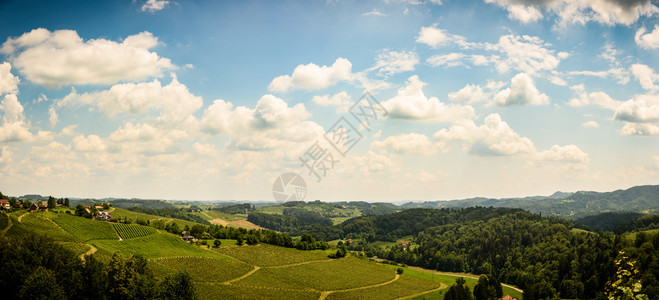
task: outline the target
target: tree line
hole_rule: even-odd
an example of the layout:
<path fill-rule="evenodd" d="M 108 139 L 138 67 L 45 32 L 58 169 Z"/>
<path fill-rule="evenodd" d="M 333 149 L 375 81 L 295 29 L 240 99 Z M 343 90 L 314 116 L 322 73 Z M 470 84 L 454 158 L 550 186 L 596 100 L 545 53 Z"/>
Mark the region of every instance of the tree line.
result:
<path fill-rule="evenodd" d="M 145 259 L 136 255 L 126 259 L 116 252 L 108 262 L 99 261 L 94 255 L 85 256 L 84 262 L 74 253 L 48 238 L 31 233 L 26 235 L 16 236 L 0 235 L 0 289 L 5 299 L 197 299 L 196 292 L 191 276 L 181 272 L 159 279 L 155 278 Z"/>

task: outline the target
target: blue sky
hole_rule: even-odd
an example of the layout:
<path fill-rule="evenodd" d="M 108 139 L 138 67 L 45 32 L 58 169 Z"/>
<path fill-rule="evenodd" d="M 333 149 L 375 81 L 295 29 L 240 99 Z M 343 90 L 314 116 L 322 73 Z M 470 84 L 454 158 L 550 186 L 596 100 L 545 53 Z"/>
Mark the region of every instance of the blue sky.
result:
<path fill-rule="evenodd" d="M 595 0 L 375 1 L 193 1 L 130 0 L 124 1 L 3 1 L 0 6 L 0 191 L 10 195 L 37 193 L 65 197 L 130 197 L 199 200 L 272 200 L 272 184 L 281 173 L 299 173 L 308 186 L 306 199 L 388 201 L 453 199 L 478 196 L 497 197 L 549 194 L 555 191 L 609 190 L 659 182 L 659 3 L 648 1 Z M 363 137 L 348 151 L 340 154 L 327 138 L 342 117 Z M 350 114 L 367 103 L 361 97 L 367 90 L 383 109 L 367 126 Z"/>

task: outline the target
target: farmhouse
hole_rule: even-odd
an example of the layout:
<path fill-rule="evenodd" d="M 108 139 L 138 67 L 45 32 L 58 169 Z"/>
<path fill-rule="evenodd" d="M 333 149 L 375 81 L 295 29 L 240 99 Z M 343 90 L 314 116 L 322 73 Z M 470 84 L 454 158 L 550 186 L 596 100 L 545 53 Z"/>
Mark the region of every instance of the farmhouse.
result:
<path fill-rule="evenodd" d="M 111 220 L 112 218 L 109 212 L 105 211 L 100 211 L 96 214 L 96 218 L 99 219 L 101 219 L 107 221 Z"/>
<path fill-rule="evenodd" d="M 39 207 L 36 203 L 32 203 L 29 209 L 30 212 L 34 211 L 38 211 Z"/>
<path fill-rule="evenodd" d="M 11 207 L 8 199 L 0 199 L 0 208 L 3 208 L 9 210 Z"/>
<path fill-rule="evenodd" d="M 181 234 L 181 237 L 184 241 L 189 242 L 196 242 L 197 240 L 194 236 L 190 235 L 189 234 L 187 231 L 183 231 Z"/>

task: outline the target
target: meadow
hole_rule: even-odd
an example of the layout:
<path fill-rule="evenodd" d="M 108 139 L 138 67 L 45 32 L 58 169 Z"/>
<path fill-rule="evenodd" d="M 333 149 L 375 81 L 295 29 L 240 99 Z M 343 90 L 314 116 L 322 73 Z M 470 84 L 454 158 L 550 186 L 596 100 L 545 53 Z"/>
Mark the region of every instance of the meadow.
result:
<path fill-rule="evenodd" d="M 213 251 L 229 256 L 252 265 L 256 265 L 262 267 L 288 265 L 298 263 L 311 261 L 330 260 L 327 256 L 329 252 L 320 250 L 308 251 L 301 251 L 296 249 L 279 247 L 265 244 L 260 244 L 262 245 L 247 247 L 224 247 L 213 249 Z"/>
<path fill-rule="evenodd" d="M 313 262 L 277 268 L 262 268 L 250 276 L 236 282 L 236 284 L 248 287 L 269 286 L 284 287 L 294 289 L 314 289 L 324 291 L 347 289 L 378 284 L 392 280 L 395 276 L 395 272 L 376 263 L 352 257 L 345 258 L 327 261 Z"/>
<path fill-rule="evenodd" d="M 174 257 L 172 258 L 151 259 L 152 265 L 158 265 L 159 272 L 167 274 L 174 274 L 177 270 L 187 272 L 192 275 L 195 281 L 199 282 L 222 283 L 241 276 L 247 273 L 255 267 L 235 260 L 211 258 L 191 257 Z"/>
<path fill-rule="evenodd" d="M 226 259 L 226 257 L 212 251 L 186 243 L 177 236 L 163 231 L 157 231 L 157 234 L 122 240 L 92 240 L 90 244 L 108 253 L 113 253 L 117 251 L 125 256 L 137 254 L 149 259 L 164 257 L 180 257 L 185 256 L 206 257 Z"/>
<path fill-rule="evenodd" d="M 89 219 L 67 214 L 52 214 L 52 220 L 63 229 L 83 241 L 85 241 L 100 239 L 106 239 L 117 240 L 119 237 L 110 223 L 103 221 Z"/>

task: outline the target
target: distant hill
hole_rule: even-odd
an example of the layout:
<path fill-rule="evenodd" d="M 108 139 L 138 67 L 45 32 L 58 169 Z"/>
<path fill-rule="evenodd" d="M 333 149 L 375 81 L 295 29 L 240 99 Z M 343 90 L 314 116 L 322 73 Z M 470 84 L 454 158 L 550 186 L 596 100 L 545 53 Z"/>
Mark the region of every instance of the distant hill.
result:
<path fill-rule="evenodd" d="M 403 204 L 402 208 L 461 208 L 474 206 L 520 208 L 547 216 L 554 216 L 566 218 L 573 220 L 587 216 L 607 212 L 638 212 L 648 214 L 659 212 L 659 185 L 635 186 L 625 190 L 618 190 L 611 192 L 603 192 L 581 191 L 573 193 L 556 192 L 550 196 L 538 196 L 519 198 L 504 198 L 500 199 L 488 198 L 472 198 L 460 200 L 444 201 L 429 201 L 417 203 L 413 202 Z"/>

